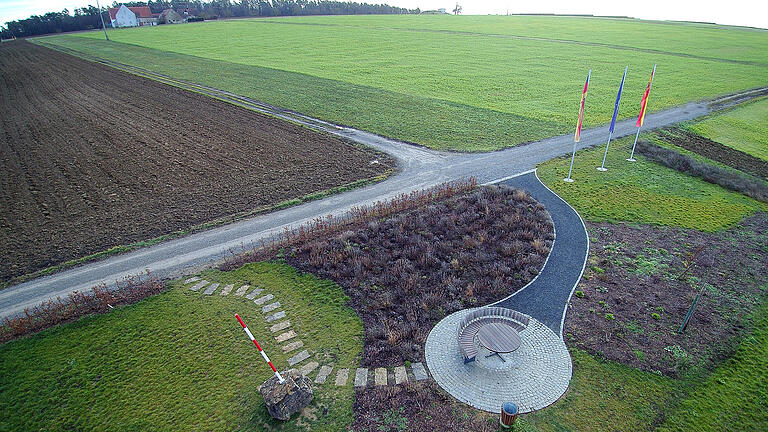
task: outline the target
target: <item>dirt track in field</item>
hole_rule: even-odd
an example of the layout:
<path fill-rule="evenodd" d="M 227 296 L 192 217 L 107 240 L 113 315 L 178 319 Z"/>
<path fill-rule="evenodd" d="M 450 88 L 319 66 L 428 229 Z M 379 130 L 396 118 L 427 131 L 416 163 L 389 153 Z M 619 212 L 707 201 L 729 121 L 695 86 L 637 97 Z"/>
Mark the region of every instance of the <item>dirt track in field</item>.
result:
<path fill-rule="evenodd" d="M 39 46 L 20 41 L 0 45 L 0 241 L 0 281 L 119 245 L 140 241 L 260 207 L 378 175 L 394 167 L 391 157 L 305 128 L 199 95 L 89 62 Z"/>

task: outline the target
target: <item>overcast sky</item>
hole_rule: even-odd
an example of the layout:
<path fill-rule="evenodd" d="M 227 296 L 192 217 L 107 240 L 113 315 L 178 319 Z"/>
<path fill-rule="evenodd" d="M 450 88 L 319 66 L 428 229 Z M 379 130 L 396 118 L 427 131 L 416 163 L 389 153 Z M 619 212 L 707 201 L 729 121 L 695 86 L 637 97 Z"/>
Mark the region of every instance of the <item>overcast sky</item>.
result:
<path fill-rule="evenodd" d="M 725 24 L 768 28 L 768 0 L 732 0 L 724 2 L 693 0 L 643 0 L 635 1 L 613 0 L 541 0 L 531 1 L 475 0 L 473 1 L 460 1 L 464 14 L 549 13 L 568 14 L 620 15 L 646 19 L 697 21 L 713 22 Z M 0 23 L 23 18 L 51 11 L 71 10 L 90 4 L 95 4 L 97 0 L 0 0 Z M 455 7 L 456 1 L 426 0 L 391 0 L 383 2 L 391 5 L 410 8 L 435 9 L 443 7 L 450 11 Z M 357 0 L 381 4 L 382 0 Z"/>

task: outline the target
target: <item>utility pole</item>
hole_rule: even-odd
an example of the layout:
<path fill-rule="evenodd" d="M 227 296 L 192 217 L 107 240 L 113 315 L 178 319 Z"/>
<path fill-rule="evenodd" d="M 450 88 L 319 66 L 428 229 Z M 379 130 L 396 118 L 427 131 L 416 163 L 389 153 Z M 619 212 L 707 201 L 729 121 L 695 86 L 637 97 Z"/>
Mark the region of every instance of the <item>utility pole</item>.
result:
<path fill-rule="evenodd" d="M 97 6 L 99 13 L 98 11 L 101 21 L 103 30 L 105 35 L 105 39 L 109 42 L 109 38 L 107 33 L 106 28 L 103 17 L 101 8 L 100 7 L 99 1 L 97 0 Z"/>

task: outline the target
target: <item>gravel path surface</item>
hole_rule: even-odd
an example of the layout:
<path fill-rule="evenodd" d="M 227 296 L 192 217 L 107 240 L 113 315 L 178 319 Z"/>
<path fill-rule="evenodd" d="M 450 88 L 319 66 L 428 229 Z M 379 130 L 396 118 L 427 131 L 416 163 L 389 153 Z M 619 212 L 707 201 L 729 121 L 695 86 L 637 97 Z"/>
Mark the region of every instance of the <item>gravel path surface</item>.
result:
<path fill-rule="evenodd" d="M 391 154 L 398 160 L 400 172 L 384 182 L 228 225 L 85 265 L 0 290 L 0 318 L 15 315 L 48 299 L 64 296 L 74 291 L 86 291 L 100 283 L 112 285 L 117 281 L 150 270 L 155 277 L 178 277 L 211 265 L 240 250 L 258 245 L 260 241 L 281 232 L 286 227 L 295 226 L 324 215 L 341 215 L 353 207 L 391 198 L 399 194 L 429 187 L 447 181 L 474 176 L 481 183 L 494 182 L 535 168 L 536 164 L 572 152 L 573 136 L 568 134 L 492 153 L 468 154 L 439 152 L 354 129 L 334 125 L 226 92 L 176 80 L 147 71 L 112 63 L 108 65 L 179 87 L 205 93 L 235 104 L 354 140 Z M 720 100 L 718 104 L 694 103 L 647 115 L 646 129 L 661 127 L 699 117 L 729 104 Z M 608 129 L 607 125 L 583 131 L 578 149 L 605 143 Z M 618 138 L 635 133 L 634 118 L 617 123 L 613 137 Z"/>
<path fill-rule="evenodd" d="M 500 183 L 529 191 L 534 198 L 546 207 L 552 218 L 555 229 L 555 240 L 546 262 L 539 275 L 526 286 L 509 297 L 492 305 L 505 307 L 525 313 L 541 322 L 562 337 L 562 325 L 569 299 L 583 272 L 589 248 L 589 240 L 584 223 L 579 215 L 571 206 L 540 182 L 536 174 L 531 172 Z"/>

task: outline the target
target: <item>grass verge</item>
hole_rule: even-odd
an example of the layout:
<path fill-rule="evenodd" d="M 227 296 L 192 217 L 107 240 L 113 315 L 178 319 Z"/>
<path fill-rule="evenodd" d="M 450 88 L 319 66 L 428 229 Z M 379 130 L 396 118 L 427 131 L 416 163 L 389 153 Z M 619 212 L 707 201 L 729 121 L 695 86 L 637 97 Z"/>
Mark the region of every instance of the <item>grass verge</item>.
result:
<path fill-rule="evenodd" d="M 316 387 L 315 399 L 305 413 L 284 423 L 273 421 L 267 413 L 257 387 L 272 374 L 233 317 L 238 312 L 279 369 L 287 369 L 286 358 L 275 341 L 258 307 L 242 297 L 213 295 L 206 296 L 190 291 L 175 280 L 167 292 L 151 297 L 131 306 L 118 308 L 107 314 L 87 317 L 70 324 L 58 326 L 29 337 L 0 346 L 0 409 L 3 413 L 2 430 L 318 430 L 335 431 L 344 429 L 352 420 L 353 387 Z M 358 364 L 362 347 L 362 322 L 346 305 L 347 299 L 337 285 L 297 271 L 283 263 L 255 263 L 231 272 L 208 271 L 201 275 L 212 282 L 259 285 L 280 301 L 297 333 L 316 361 L 351 366 Z"/>
<path fill-rule="evenodd" d="M 545 162 L 539 166 L 538 173 L 543 182 L 571 204 L 586 220 L 614 222 L 621 221 L 668 226 L 677 226 L 711 232 L 730 227 L 757 211 L 767 211 L 768 205 L 752 199 L 652 162 L 635 153 L 636 163 L 625 161 L 630 154 L 633 138 L 629 137 L 612 142 L 606 163 L 607 172 L 596 171 L 596 167 L 600 166 L 604 150 L 602 146 L 580 151 L 576 156 L 572 175 L 574 183 L 562 182 L 568 173 L 570 157 L 564 157 Z"/>
<path fill-rule="evenodd" d="M 623 431 L 651 430 L 660 421 L 662 414 L 673 406 L 682 393 L 679 383 L 673 379 L 642 371 L 617 363 L 596 358 L 579 349 L 570 349 L 574 364 L 574 374 L 568 391 L 556 404 L 544 410 L 526 416 L 524 420 L 527 425 L 541 431 L 596 431 L 600 430 Z"/>

